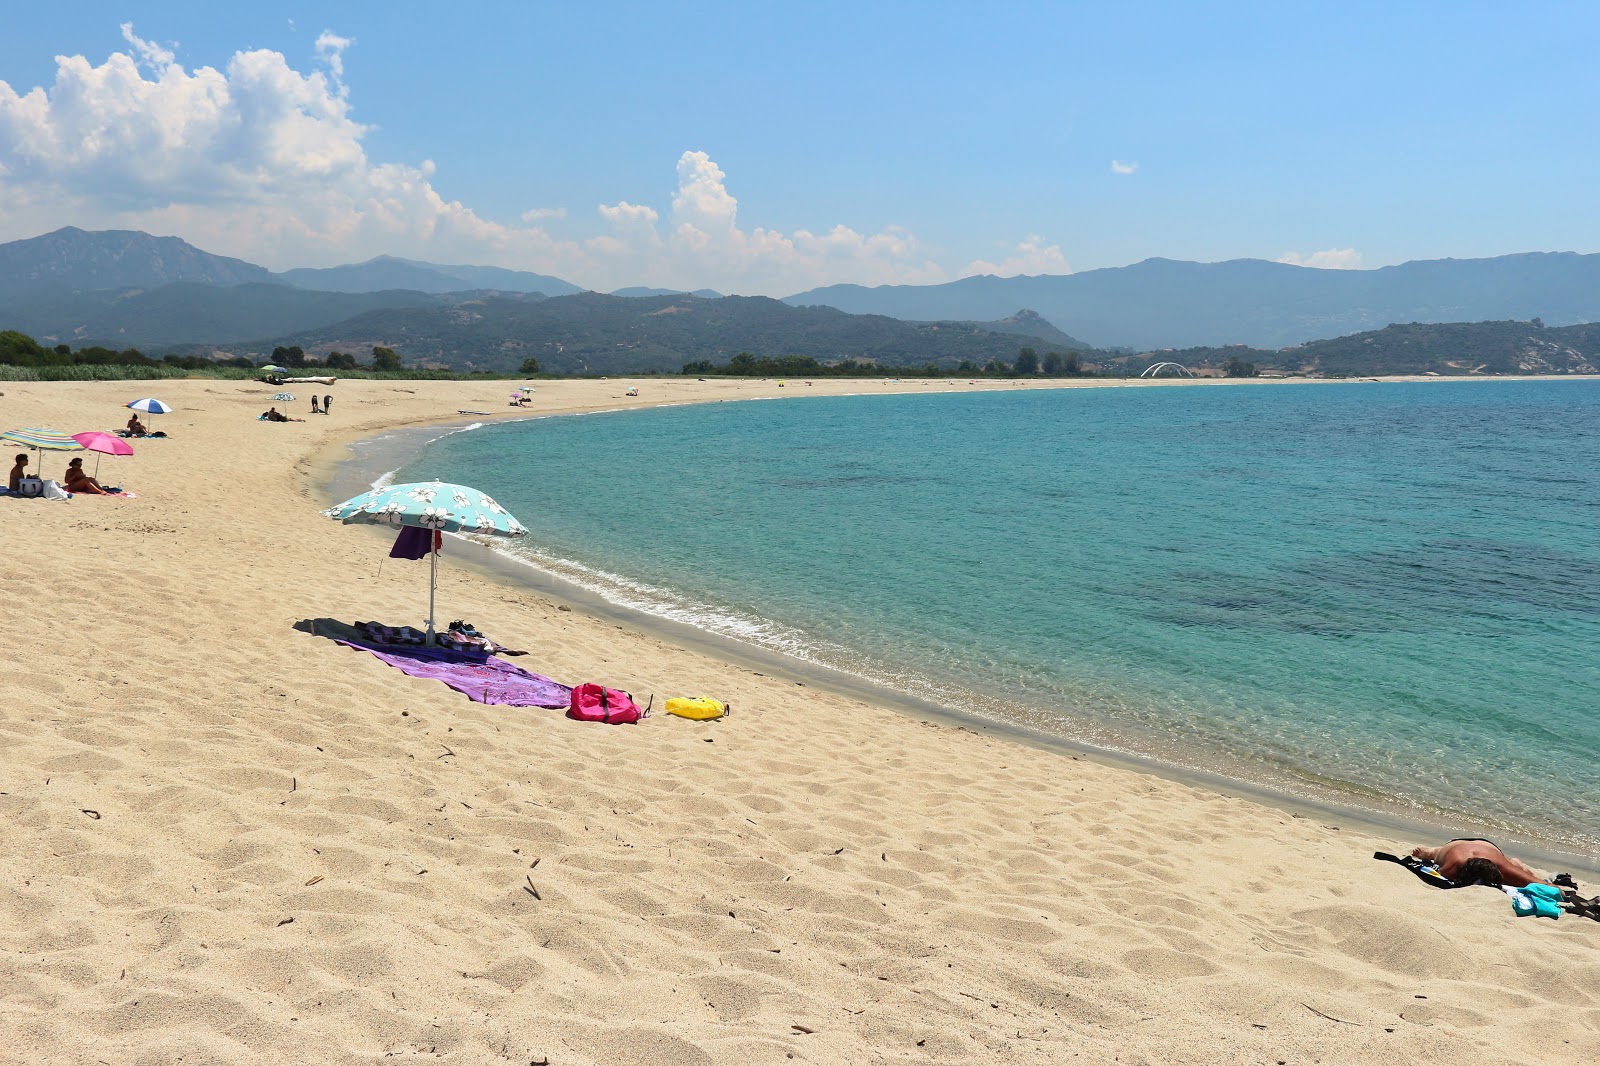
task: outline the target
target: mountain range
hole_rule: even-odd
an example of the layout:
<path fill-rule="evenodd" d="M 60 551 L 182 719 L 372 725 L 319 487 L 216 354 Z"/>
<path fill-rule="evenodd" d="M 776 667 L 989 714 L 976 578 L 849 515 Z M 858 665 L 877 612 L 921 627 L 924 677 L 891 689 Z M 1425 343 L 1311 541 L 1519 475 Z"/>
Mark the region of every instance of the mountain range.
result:
<path fill-rule="evenodd" d="M 411 362 L 467 370 L 514 371 L 531 355 L 547 370 L 568 373 L 676 372 L 688 361 L 724 362 L 742 351 L 809 356 L 819 361 L 852 358 L 891 365 L 1011 362 L 1023 346 L 1048 347 L 1042 338 L 1003 331 L 1000 323 L 910 323 L 883 316 L 852 315 L 825 307 L 797 308 L 767 297 L 705 298 L 687 294 L 631 298 L 591 292 L 544 299 L 492 293 L 450 304 L 373 310 L 331 325 L 276 338 L 273 343 L 300 347 L 307 352 L 364 352 L 379 344 L 396 349 Z M 204 346 L 204 353 L 231 357 L 261 350 L 259 345 L 211 345 Z"/>
<path fill-rule="evenodd" d="M 1130 266 L 1062 275 L 1002 278 L 980 275 L 941 285 L 867 287 L 838 284 L 787 297 L 785 302 L 910 319 L 994 319 L 1018 307 L 1031 308 L 1061 329 L 1098 347 L 1125 346 L 1140 350 L 1243 343 L 1258 348 L 1275 348 L 1411 322 L 1451 322 L 1541 318 L 1551 326 L 1600 321 L 1600 254 L 1527 253 L 1487 259 L 1418 261 L 1371 270 L 1323 270 L 1249 259 L 1207 264 L 1153 258 Z"/>
<path fill-rule="evenodd" d="M 496 267 L 439 264 L 382 256 L 360 264 L 273 272 L 239 259 L 213 255 L 177 239 L 129 231 L 91 232 L 72 228 L 0 245 L 0 328 L 19 329 L 51 344 L 254 352 L 285 344 L 358 350 L 378 343 L 438 364 L 503 369 L 517 352 L 536 355 L 552 371 L 662 369 L 742 351 L 912 363 L 1014 358 L 1017 346 L 1084 352 L 1087 358 L 1115 357 L 1117 352 L 1209 348 L 1240 344 L 1260 352 L 1407 323 L 1542 319 L 1551 328 L 1600 320 L 1600 255 L 1529 253 L 1488 259 L 1419 261 L 1373 270 L 1319 270 L 1251 259 L 1208 264 L 1152 259 L 1126 267 L 1033 277 L 973 277 L 931 286 L 829 286 L 777 300 L 631 286 L 603 298 L 557 277 Z"/>

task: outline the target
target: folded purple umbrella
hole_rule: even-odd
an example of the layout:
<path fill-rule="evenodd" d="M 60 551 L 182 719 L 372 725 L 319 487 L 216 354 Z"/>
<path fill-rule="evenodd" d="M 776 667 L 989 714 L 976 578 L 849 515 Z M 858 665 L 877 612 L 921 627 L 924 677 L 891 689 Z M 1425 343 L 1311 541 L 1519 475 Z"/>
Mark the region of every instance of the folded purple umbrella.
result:
<path fill-rule="evenodd" d="M 382 649 L 354 641 L 338 639 L 338 643 L 354 649 L 367 651 L 408 675 L 435 679 L 481 703 L 524 707 L 529 706 L 556 709 L 570 707 L 571 688 L 493 657 L 477 656 L 435 647 L 387 647 Z"/>

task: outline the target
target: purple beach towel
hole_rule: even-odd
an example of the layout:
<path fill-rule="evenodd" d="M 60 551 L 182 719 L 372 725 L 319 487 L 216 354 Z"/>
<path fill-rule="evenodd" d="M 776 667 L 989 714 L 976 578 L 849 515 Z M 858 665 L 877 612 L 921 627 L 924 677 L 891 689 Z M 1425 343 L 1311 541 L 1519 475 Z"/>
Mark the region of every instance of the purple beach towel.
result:
<path fill-rule="evenodd" d="M 338 643 L 354 649 L 366 651 L 408 675 L 436 679 L 480 703 L 527 707 L 562 709 L 570 707 L 571 689 L 548 678 L 532 673 L 499 659 L 429 647 L 386 647 L 381 649 L 364 643 L 336 638 Z"/>

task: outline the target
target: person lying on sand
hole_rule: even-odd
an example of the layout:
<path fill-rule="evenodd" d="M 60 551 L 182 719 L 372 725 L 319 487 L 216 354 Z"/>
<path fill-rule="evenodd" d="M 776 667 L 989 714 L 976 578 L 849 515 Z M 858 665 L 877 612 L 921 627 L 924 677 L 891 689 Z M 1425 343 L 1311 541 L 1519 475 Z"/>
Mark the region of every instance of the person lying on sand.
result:
<path fill-rule="evenodd" d="M 25 468 L 29 460 L 27 454 L 16 454 L 15 459 L 15 464 L 10 470 L 8 482 L 8 492 L 13 493 L 19 493 L 21 479 L 27 476 Z"/>
<path fill-rule="evenodd" d="M 1411 853 L 1413 857 L 1435 864 L 1444 876 L 1461 884 L 1480 884 L 1518 888 L 1534 883 L 1550 883 L 1524 863 L 1507 855 L 1492 842 L 1477 838 L 1460 838 L 1437 847 L 1417 846 Z"/>
<path fill-rule="evenodd" d="M 279 412 L 273 407 L 262 415 L 265 420 L 276 422 L 287 422 L 292 421 L 301 422 L 305 419 L 293 418 Z"/>
<path fill-rule="evenodd" d="M 70 461 L 64 478 L 63 487 L 69 492 L 87 494 L 100 494 L 107 495 L 111 494 L 99 484 L 95 478 L 86 474 L 82 468 L 82 458 L 75 458 Z"/>

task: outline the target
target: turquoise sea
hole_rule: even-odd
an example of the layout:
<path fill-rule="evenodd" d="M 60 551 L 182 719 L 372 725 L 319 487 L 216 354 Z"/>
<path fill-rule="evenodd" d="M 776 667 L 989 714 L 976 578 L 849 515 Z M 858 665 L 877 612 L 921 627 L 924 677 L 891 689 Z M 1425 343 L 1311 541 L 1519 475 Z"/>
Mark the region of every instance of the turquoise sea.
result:
<path fill-rule="evenodd" d="M 494 494 L 533 532 L 510 550 L 619 603 L 845 670 L 954 708 L 1251 782 L 1485 830 L 1509 828 L 1585 854 L 1600 845 L 1600 382 L 1482 381 L 1161 388 L 1106 388 L 734 402 L 496 424 L 439 439 L 395 479 L 462 481 Z"/>

